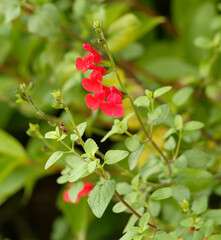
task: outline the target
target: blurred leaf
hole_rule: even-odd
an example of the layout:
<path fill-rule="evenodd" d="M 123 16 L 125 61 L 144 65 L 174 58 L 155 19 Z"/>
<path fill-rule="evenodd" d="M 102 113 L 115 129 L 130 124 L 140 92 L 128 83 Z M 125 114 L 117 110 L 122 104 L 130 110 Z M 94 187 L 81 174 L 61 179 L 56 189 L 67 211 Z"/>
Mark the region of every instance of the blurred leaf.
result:
<path fill-rule="evenodd" d="M 5 17 L 4 22 L 6 23 L 10 22 L 19 16 L 21 11 L 19 4 L 20 4 L 20 0 L 11 0 L 9 1 L 5 0 L 1 0 L 0 3 L 0 14 L 3 14 Z"/>
<path fill-rule="evenodd" d="M 116 186 L 116 184 L 114 180 L 106 180 L 103 184 L 99 184 L 93 189 L 89 195 L 88 202 L 89 205 L 95 216 L 99 218 L 101 217 L 106 209 L 114 194 Z"/>
<path fill-rule="evenodd" d="M 109 37 L 108 41 L 109 45 L 111 51 L 118 51 L 125 47 L 144 35 L 145 34 L 150 31 L 156 26 L 166 20 L 162 17 L 159 17 L 151 18 L 143 15 L 139 18 L 135 15 L 131 13 L 127 13 L 120 18 L 118 19 L 110 25 L 108 31 Z"/>
<path fill-rule="evenodd" d="M 168 137 L 170 138 L 165 142 L 164 147 L 166 150 L 171 151 L 175 149 L 176 145 L 175 139 L 171 136 L 172 137 Z"/>
<path fill-rule="evenodd" d="M 167 86 L 165 87 L 159 88 L 154 91 L 154 98 L 160 97 L 162 95 L 166 93 L 171 90 L 172 87 L 171 86 Z"/>
<path fill-rule="evenodd" d="M 172 196 L 173 190 L 172 192 L 172 188 L 168 187 L 166 188 L 164 188 L 158 189 L 151 194 L 150 199 L 155 200 L 160 200 L 168 198 L 171 196 Z"/>
<path fill-rule="evenodd" d="M 145 96 L 140 96 L 134 100 L 134 104 L 139 107 L 149 107 L 150 103 L 149 98 Z"/>
<path fill-rule="evenodd" d="M 33 33 L 39 35 L 43 37 L 54 38 L 52 39 L 57 38 L 60 32 L 60 26 L 59 13 L 55 5 L 51 3 L 46 3 L 48 4 L 43 5 L 34 15 L 29 18 L 28 23 L 28 30 Z"/>
<path fill-rule="evenodd" d="M 192 208 L 193 213 L 197 215 L 202 213 L 206 211 L 208 204 L 208 197 L 206 196 L 203 196 L 199 197 L 195 199 L 194 200 L 192 204 L 191 210 Z"/>
<path fill-rule="evenodd" d="M 178 182 L 182 184 L 185 184 L 191 191 L 196 192 L 204 190 L 210 187 L 211 187 L 214 182 L 214 178 L 212 174 L 206 170 L 194 168 L 186 168 L 184 169 L 178 169 L 177 173 L 176 174 L 177 177 L 176 182 Z"/>
<path fill-rule="evenodd" d="M 198 37 L 194 40 L 194 44 L 198 47 L 202 48 L 209 49 L 213 47 L 213 43 L 210 39 L 203 37 Z"/>
<path fill-rule="evenodd" d="M 221 209 L 211 209 L 213 210 L 209 210 L 205 213 L 202 215 L 208 219 L 213 219 L 215 223 L 215 224 L 220 225 L 221 225 L 221 219 L 220 217 L 221 213 Z"/>
<path fill-rule="evenodd" d="M 74 203 L 75 203 L 77 199 L 78 195 L 78 194 L 83 188 L 83 182 L 81 181 L 79 181 L 73 184 L 72 185 L 68 190 L 68 194 L 73 204 Z"/>
<path fill-rule="evenodd" d="M 162 109 L 158 107 L 154 109 L 153 112 L 148 112 L 148 118 L 153 121 L 158 119 L 161 115 L 162 114 L 161 110 Z"/>
<path fill-rule="evenodd" d="M 159 109 L 161 112 L 160 116 L 158 118 L 154 120 L 154 125 L 159 125 L 165 122 L 167 119 L 170 112 L 170 108 L 168 104 L 162 104 L 164 105 L 160 105 L 155 109 Z"/>
<path fill-rule="evenodd" d="M 127 138 L 125 141 L 125 144 L 128 150 L 132 152 L 137 150 L 140 145 L 140 141 L 137 135 L 136 134 L 132 136 Z"/>
<path fill-rule="evenodd" d="M 142 230 L 148 223 L 150 218 L 150 215 L 148 211 L 147 213 L 143 214 L 139 221 L 139 226 Z"/>
<path fill-rule="evenodd" d="M 193 92 L 193 88 L 189 87 L 184 87 L 186 88 L 183 88 L 177 91 L 174 95 L 172 99 L 174 105 L 179 107 L 180 106 L 184 105 L 188 100 L 192 94 Z"/>
<path fill-rule="evenodd" d="M 204 124 L 202 122 L 196 121 L 190 121 L 186 123 L 183 128 L 184 131 L 193 131 L 198 130 L 204 127 Z"/>
<path fill-rule="evenodd" d="M 11 49 L 11 44 L 9 40 L 7 38 L 0 36 L 0 47 L 1 45 L 0 52 L 0 63 L 3 63 L 8 55 Z"/>
<path fill-rule="evenodd" d="M 7 133 L 1 129 L 0 130 L 0 153 L 17 158 L 23 159 L 25 161 L 26 158 L 27 160 L 27 155 L 24 148 L 23 147 L 17 140 Z M 13 148 L 13 152 L 12 150 Z"/>
<path fill-rule="evenodd" d="M 176 240 L 176 239 L 167 233 L 162 231 L 158 231 L 154 237 L 151 239 L 156 240 Z"/>

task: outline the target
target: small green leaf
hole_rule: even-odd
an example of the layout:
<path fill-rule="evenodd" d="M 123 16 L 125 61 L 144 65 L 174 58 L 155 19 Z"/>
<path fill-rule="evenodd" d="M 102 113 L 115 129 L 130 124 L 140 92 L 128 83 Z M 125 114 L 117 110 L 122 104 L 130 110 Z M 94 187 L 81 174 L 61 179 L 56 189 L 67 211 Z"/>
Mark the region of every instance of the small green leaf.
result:
<path fill-rule="evenodd" d="M 181 115 L 176 115 L 174 120 L 175 126 L 177 130 L 181 130 L 183 127 L 183 120 Z"/>
<path fill-rule="evenodd" d="M 84 122 L 82 123 L 77 126 L 77 129 L 81 137 L 82 137 L 85 131 L 87 124 L 87 122 Z M 72 142 L 76 141 L 78 138 L 77 134 L 71 134 L 71 136 L 70 137 Z"/>
<path fill-rule="evenodd" d="M 175 149 L 176 145 L 175 139 L 171 136 L 166 142 L 165 141 L 164 147 L 166 150 L 171 151 Z"/>
<path fill-rule="evenodd" d="M 143 215 L 142 216 L 139 221 L 139 227 L 142 229 L 144 229 L 144 226 L 145 228 L 148 223 L 150 218 L 150 214 L 147 212 Z"/>
<path fill-rule="evenodd" d="M 52 165 L 58 160 L 62 157 L 63 153 L 62 151 L 58 151 L 54 153 L 53 153 L 46 163 L 45 165 L 45 169 L 47 169 Z"/>
<path fill-rule="evenodd" d="M 88 164 L 88 169 L 89 173 L 92 173 L 96 168 L 96 161 L 93 161 Z"/>
<path fill-rule="evenodd" d="M 120 240 L 133 240 L 134 238 L 137 234 L 137 233 L 129 231 L 124 235 L 124 236 L 119 239 Z"/>
<path fill-rule="evenodd" d="M 206 211 L 208 204 L 208 197 L 206 196 L 202 196 L 198 198 L 197 198 L 193 201 L 191 209 L 192 209 L 193 213 L 197 215 L 202 213 Z"/>
<path fill-rule="evenodd" d="M 119 132 L 118 131 L 117 129 L 112 129 L 101 139 L 101 143 L 102 142 L 106 141 L 109 137 Z"/>
<path fill-rule="evenodd" d="M 145 147 L 143 144 L 142 146 L 141 146 L 135 151 L 131 153 L 128 159 L 128 162 L 130 170 L 133 170 L 136 166 L 140 157 L 140 156 L 143 151 Z"/>
<path fill-rule="evenodd" d="M 174 105 L 179 107 L 180 106 L 184 105 L 190 97 L 191 96 L 193 92 L 193 88 L 189 87 L 184 87 L 186 88 L 183 88 L 177 91 L 174 95 L 172 99 Z"/>
<path fill-rule="evenodd" d="M 112 209 L 113 212 L 115 213 L 119 213 L 123 212 L 128 208 L 121 202 L 117 202 L 119 203 L 116 203 Z"/>
<path fill-rule="evenodd" d="M 170 112 L 170 108 L 168 104 L 162 104 L 164 105 L 160 105 L 155 109 L 160 109 L 161 113 L 159 117 L 155 120 L 154 121 L 154 125 L 159 125 L 165 122 L 167 119 Z"/>
<path fill-rule="evenodd" d="M 161 231 L 157 231 L 156 235 L 151 239 L 154 240 L 176 240 L 176 238 L 175 238 L 169 234 L 165 232 Z"/>
<path fill-rule="evenodd" d="M 194 221 L 192 217 L 188 217 L 190 218 L 184 219 L 183 222 L 182 220 L 180 224 L 182 225 L 180 226 L 187 227 L 192 227 L 194 223 Z"/>
<path fill-rule="evenodd" d="M 128 150 L 130 150 L 132 152 L 138 149 L 139 146 L 140 148 L 140 141 L 137 135 L 136 134 L 132 136 L 127 138 L 125 142 L 125 144 Z"/>
<path fill-rule="evenodd" d="M 153 121 L 160 117 L 161 115 L 161 109 L 160 108 L 156 108 L 156 110 L 155 108 L 153 112 L 148 112 L 148 118 Z"/>
<path fill-rule="evenodd" d="M 80 162 L 70 173 L 69 180 L 70 182 L 74 182 L 80 179 L 81 178 L 82 178 L 89 175 L 90 173 L 88 171 L 88 163 L 86 162 Z"/>
<path fill-rule="evenodd" d="M 49 131 L 51 132 L 47 132 L 45 135 L 45 138 L 48 139 L 58 139 L 58 137 L 56 133 L 56 131 Z"/>
<path fill-rule="evenodd" d="M 104 160 L 106 164 L 110 165 L 118 162 L 122 160 L 127 157 L 129 153 L 127 151 L 121 150 L 111 150 L 107 151 L 104 157 Z"/>
<path fill-rule="evenodd" d="M 204 127 L 204 124 L 202 122 L 196 121 L 191 121 L 189 122 L 188 122 L 184 125 L 183 130 L 186 131 L 193 131 L 198 130 Z"/>
<path fill-rule="evenodd" d="M 213 43 L 212 40 L 209 39 L 205 37 L 200 37 L 202 36 L 198 37 L 194 40 L 194 44 L 198 47 L 205 49 L 209 49 L 213 47 Z"/>
<path fill-rule="evenodd" d="M 146 96 L 140 96 L 134 100 L 134 104 L 138 107 L 147 107 L 148 108 L 150 104 L 150 101 L 148 97 Z"/>
<path fill-rule="evenodd" d="M 220 240 L 221 238 L 221 234 L 216 234 L 211 236 L 207 239 L 210 240 Z"/>
<path fill-rule="evenodd" d="M 12 7 L 8 8 L 5 14 L 5 23 L 8 23 L 15 19 L 20 15 L 21 11 L 21 10 L 20 6 L 10 6 Z"/>
<path fill-rule="evenodd" d="M 150 199 L 155 200 L 159 200 L 166 199 L 172 196 L 173 191 L 171 187 L 168 187 L 164 188 L 158 189 L 151 194 Z"/>
<path fill-rule="evenodd" d="M 96 217 L 100 218 L 103 214 L 112 198 L 115 192 L 116 184 L 114 180 L 106 180 L 103 184 L 99 184 L 93 189 L 89 195 L 88 202 L 89 205 L 92 211 Z"/>
<path fill-rule="evenodd" d="M 83 188 L 83 182 L 81 181 L 79 181 L 73 184 L 72 185 L 70 189 L 68 190 L 68 194 L 72 202 L 75 203 L 77 199 L 78 194 Z"/>
<path fill-rule="evenodd" d="M 127 130 L 127 123 L 130 118 L 135 114 L 133 113 L 128 114 L 122 121 L 122 125 L 123 124 L 125 130 Z"/>
<path fill-rule="evenodd" d="M 88 156 L 94 156 L 97 151 L 99 148 L 96 143 L 93 139 L 89 138 L 85 143 L 84 147 L 85 151 Z"/>
<path fill-rule="evenodd" d="M 158 89 L 154 91 L 154 98 L 156 98 L 166 93 L 171 90 L 172 87 L 170 86 L 165 86 L 167 87 L 163 87 Z"/>
<path fill-rule="evenodd" d="M 175 133 L 177 133 L 177 130 L 174 128 L 170 128 L 163 137 L 165 139 L 174 134 Z"/>

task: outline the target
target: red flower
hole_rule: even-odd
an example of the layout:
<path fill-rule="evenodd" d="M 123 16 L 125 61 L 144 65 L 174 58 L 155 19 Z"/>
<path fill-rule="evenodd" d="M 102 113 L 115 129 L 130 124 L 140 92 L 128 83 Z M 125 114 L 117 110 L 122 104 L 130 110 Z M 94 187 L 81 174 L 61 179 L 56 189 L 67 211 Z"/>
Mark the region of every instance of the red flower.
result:
<path fill-rule="evenodd" d="M 95 70 L 91 73 L 90 78 L 85 78 L 82 80 L 82 84 L 85 89 L 90 92 L 101 92 L 102 90 L 102 86 L 101 82 L 102 80 L 102 76 L 100 72 Z"/>
<path fill-rule="evenodd" d="M 195 230 L 196 229 L 192 228 L 187 231 L 188 232 L 194 232 Z"/>
<path fill-rule="evenodd" d="M 103 62 L 103 60 L 100 54 L 92 48 L 90 44 L 85 44 L 84 43 L 83 48 L 88 51 L 92 54 L 94 58 L 93 62 L 96 63 L 100 63 L 102 60 Z"/>
<path fill-rule="evenodd" d="M 94 58 L 92 54 L 87 54 L 84 58 L 83 60 L 81 57 L 79 57 L 77 58 L 75 64 L 78 71 L 83 70 L 82 72 L 84 73 L 85 72 L 91 69 L 87 68 L 91 65 L 93 65 L 92 62 L 93 64 L 93 60 Z"/>
<path fill-rule="evenodd" d="M 77 204 L 80 201 L 81 197 L 88 195 L 90 191 L 94 188 L 94 186 L 88 183 L 84 183 L 83 189 L 78 193 L 76 201 L 73 203 Z M 66 202 L 72 203 L 71 198 L 70 200 L 68 189 L 64 191 L 63 196 L 63 200 Z M 69 183 L 68 186 L 69 189 L 72 185 L 72 183 Z"/>
<path fill-rule="evenodd" d="M 107 102 L 103 101 L 100 103 L 100 108 L 102 112 L 108 116 L 112 116 L 112 115 L 116 118 L 118 118 L 122 116 L 124 112 L 124 109 L 122 105 L 122 99 L 120 95 L 115 93 L 111 93 L 107 98 Z"/>
<path fill-rule="evenodd" d="M 100 72 L 102 76 L 106 74 L 107 71 L 106 70 L 104 67 L 95 65 L 94 64 L 90 64 L 89 66 L 88 64 L 88 70 L 96 70 Z"/>

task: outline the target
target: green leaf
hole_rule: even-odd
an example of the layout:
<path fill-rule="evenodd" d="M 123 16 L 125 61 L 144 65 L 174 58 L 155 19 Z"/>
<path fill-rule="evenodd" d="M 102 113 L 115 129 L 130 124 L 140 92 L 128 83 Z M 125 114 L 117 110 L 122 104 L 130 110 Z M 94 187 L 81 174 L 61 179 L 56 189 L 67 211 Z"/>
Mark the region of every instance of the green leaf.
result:
<path fill-rule="evenodd" d="M 40 9 L 36 11 L 36 13 L 31 16 L 28 21 L 28 30 L 32 33 L 37 34 L 43 37 L 47 37 L 52 39 L 57 38 L 60 32 L 60 20 L 59 13 L 55 5 L 51 3 L 48 3 L 43 5 Z"/>
<path fill-rule="evenodd" d="M 20 15 L 21 11 L 21 10 L 20 6 L 11 6 L 7 11 L 5 14 L 5 23 L 8 23 L 15 19 Z"/>
<path fill-rule="evenodd" d="M 117 129 L 112 129 L 101 139 L 101 143 L 102 142 L 106 141 L 109 137 L 119 132 L 118 131 Z"/>
<path fill-rule="evenodd" d="M 82 178 L 89 175 L 90 174 L 88 170 L 88 163 L 86 162 L 80 162 L 70 173 L 69 180 L 70 182 L 74 182 L 80 179 L 81 178 Z"/>
<path fill-rule="evenodd" d="M 139 227 L 142 229 L 144 229 L 144 226 L 145 228 L 148 223 L 150 218 L 150 216 L 149 212 L 145 212 L 147 213 L 143 214 L 139 221 Z"/>
<path fill-rule="evenodd" d="M 183 127 L 183 120 L 181 115 L 176 115 L 174 120 L 175 126 L 177 130 L 181 130 Z"/>
<path fill-rule="evenodd" d="M 48 139 L 58 139 L 58 137 L 56 131 L 49 131 L 51 132 L 47 132 L 45 135 L 45 138 Z"/>
<path fill-rule="evenodd" d="M 139 146 L 140 148 L 140 141 L 137 135 L 136 134 L 132 136 L 127 138 L 125 141 L 125 144 L 128 150 L 132 152 L 138 149 Z"/>
<path fill-rule="evenodd" d="M 120 240 L 133 240 L 134 238 L 137 234 L 138 233 L 134 232 L 128 231 L 124 236 L 119 239 Z"/>
<path fill-rule="evenodd" d="M 110 165 L 118 162 L 122 160 L 127 157 L 129 153 L 127 151 L 121 150 L 111 150 L 107 151 L 104 157 L 104 160 L 106 164 Z"/>
<path fill-rule="evenodd" d="M 165 139 L 174 134 L 175 133 L 177 133 L 177 130 L 174 128 L 170 128 L 163 137 Z"/>
<path fill-rule="evenodd" d="M 211 160 L 211 156 L 208 154 L 204 152 L 197 149 L 192 149 L 184 152 L 183 155 L 186 159 L 188 163 L 188 166 L 192 168 L 207 168 L 205 167 L 209 166 Z"/>
<path fill-rule="evenodd" d="M 188 201 L 190 200 L 190 196 L 191 196 L 189 189 L 184 185 L 173 185 L 173 193 L 172 197 L 179 203 L 182 203 L 184 199 Z"/>
<path fill-rule="evenodd" d="M 88 172 L 90 173 L 94 172 L 94 171 L 96 168 L 96 161 L 93 161 L 89 163 L 88 166 Z"/>
<path fill-rule="evenodd" d="M 175 139 L 171 136 L 166 142 L 165 141 L 164 147 L 166 150 L 171 151 L 175 149 L 176 145 Z"/>
<path fill-rule="evenodd" d="M 148 112 L 148 118 L 153 121 L 160 117 L 161 115 L 161 110 L 158 106 L 157 108 L 152 111 L 154 112 Z"/>
<path fill-rule="evenodd" d="M 152 239 L 153 240 L 176 240 L 174 237 L 167 233 L 162 231 L 158 231 Z"/>
<path fill-rule="evenodd" d="M 140 157 L 141 154 L 145 148 L 145 146 L 143 145 L 141 146 L 135 151 L 131 153 L 128 159 L 128 162 L 130 170 L 133 170 L 136 166 Z"/>
<path fill-rule="evenodd" d="M 85 143 L 84 147 L 85 151 L 88 156 L 94 156 L 97 151 L 99 148 L 96 143 L 93 139 L 89 138 Z"/>
<path fill-rule="evenodd" d="M 191 191 L 196 192 L 201 191 L 208 188 L 214 183 L 214 179 L 213 175 L 209 172 L 205 170 L 201 169 L 193 168 L 185 168 L 181 169 L 180 167 L 176 173 L 177 178 L 176 180 L 178 183 L 185 184 Z"/>
<path fill-rule="evenodd" d="M 168 104 L 164 104 L 159 106 L 155 109 L 160 109 L 161 113 L 159 117 L 158 118 L 154 120 L 154 125 L 159 125 L 165 122 L 167 119 L 170 112 L 170 108 Z"/>
<path fill-rule="evenodd" d="M 151 194 L 150 199 L 155 200 L 159 200 L 166 199 L 170 197 L 171 197 L 173 192 L 171 187 L 168 187 L 164 188 L 158 189 Z"/>
<path fill-rule="evenodd" d="M 194 221 L 192 217 L 189 217 L 189 218 L 182 220 L 180 224 L 182 225 L 180 226 L 187 227 L 192 227 L 194 223 Z"/>
<path fill-rule="evenodd" d="M 122 123 L 125 129 L 127 130 L 127 123 L 130 118 L 135 114 L 133 113 L 131 113 L 127 115 L 122 121 Z"/>
<path fill-rule="evenodd" d="M 202 215 L 208 219 L 213 219 L 215 224 L 217 225 L 221 225 L 221 217 L 220 219 L 221 213 L 221 209 L 214 209 L 210 210 L 206 211 L 207 212 Z"/>
<path fill-rule="evenodd" d="M 81 181 L 79 181 L 73 184 L 72 185 L 70 188 L 69 190 L 68 188 L 68 194 L 72 202 L 75 203 L 77 199 L 78 194 L 83 188 L 83 182 Z"/>
<path fill-rule="evenodd" d="M 166 93 L 171 90 L 172 87 L 170 86 L 165 86 L 167 87 L 163 87 L 158 89 L 154 91 L 154 98 L 160 97 L 162 95 Z"/>
<path fill-rule="evenodd" d="M 174 95 L 172 99 L 173 104 L 178 107 L 184 105 L 188 100 L 192 94 L 193 92 L 193 88 L 191 87 L 186 87 L 184 88 L 183 88 L 177 91 Z"/>
<path fill-rule="evenodd" d="M 202 213 L 206 211 L 208 204 L 208 197 L 206 196 L 203 196 L 199 197 L 195 199 L 194 200 L 192 204 L 191 210 L 192 208 L 193 213 L 197 215 Z"/>
<path fill-rule="evenodd" d="M 6 132 L 4 130 L 0 129 L 0 152 L 1 154 L 5 154 L 9 156 L 11 156 L 15 158 L 19 158 L 24 160 L 24 162 L 27 158 L 27 155 L 25 150 L 21 144 L 13 137 Z"/>
<path fill-rule="evenodd" d="M 106 180 L 103 184 L 99 184 L 90 192 L 88 200 L 88 203 L 92 211 L 96 217 L 100 218 L 103 214 L 112 198 L 115 192 L 116 184 L 114 180 Z"/>
<path fill-rule="evenodd" d="M 183 128 L 184 131 L 193 131 L 198 130 L 204 127 L 204 124 L 198 121 L 190 121 L 186 123 Z"/>
<path fill-rule="evenodd" d="M 146 96 L 140 96 L 134 100 L 134 104 L 138 107 L 147 107 L 148 108 L 150 104 L 150 101 L 148 97 Z"/>
<path fill-rule="evenodd" d="M 154 18 L 146 16 L 142 14 L 138 16 L 132 13 L 128 13 L 119 18 L 109 26 L 108 31 L 109 38 L 108 40 L 109 46 L 111 51 L 118 51 L 122 49 L 130 44 L 151 30 L 156 26 L 161 23 L 165 20 L 163 17 L 156 17 Z"/>
<path fill-rule="evenodd" d="M 221 234 L 216 234 L 211 236 L 207 239 L 210 240 L 220 240 L 221 238 Z"/>
<path fill-rule="evenodd" d="M 209 49 L 213 47 L 213 41 L 205 37 L 198 37 L 194 40 L 194 44 L 198 47 L 205 49 Z"/>
<path fill-rule="evenodd" d="M 117 202 L 119 203 L 116 203 L 112 209 L 113 212 L 115 213 L 119 213 L 123 212 L 128 208 L 121 202 Z"/>
<path fill-rule="evenodd" d="M 82 123 L 77 126 L 77 129 L 81 137 L 82 137 L 85 131 L 87 124 L 87 122 L 84 122 Z M 71 137 L 71 141 L 73 141 L 73 142 L 77 140 L 78 138 L 77 134 L 71 134 L 70 139 Z"/>
<path fill-rule="evenodd" d="M 47 161 L 45 165 L 45 169 L 47 169 L 51 166 L 62 157 L 63 153 L 62 151 L 58 151 L 54 153 L 53 153 Z"/>

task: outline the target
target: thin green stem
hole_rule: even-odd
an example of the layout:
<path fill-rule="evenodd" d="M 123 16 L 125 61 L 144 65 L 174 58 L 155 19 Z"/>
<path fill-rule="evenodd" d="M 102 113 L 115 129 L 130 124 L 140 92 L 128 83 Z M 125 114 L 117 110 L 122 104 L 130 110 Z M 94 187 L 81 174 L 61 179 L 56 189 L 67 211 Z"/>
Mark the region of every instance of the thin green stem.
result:
<path fill-rule="evenodd" d="M 66 111 L 68 115 L 74 129 L 76 133 L 83 148 L 84 148 L 84 143 L 83 139 L 82 139 L 80 134 L 75 123 L 70 111 L 68 107 L 65 107 L 65 111 Z"/>
<path fill-rule="evenodd" d="M 133 108 L 137 118 L 143 131 L 146 136 L 147 138 L 148 136 L 148 134 L 146 130 L 139 114 L 136 107 L 135 107 L 132 96 L 129 93 L 122 82 L 117 68 L 111 53 L 110 51 L 103 32 L 102 30 L 100 34 L 104 42 L 104 46 L 110 60 L 113 70 L 115 73 L 118 81 L 122 89 L 127 95 Z"/>
<path fill-rule="evenodd" d="M 56 126 L 58 125 L 54 122 L 43 112 L 35 105 L 30 95 L 28 94 L 25 95 L 28 97 L 29 102 L 35 109 L 39 115 L 43 118 L 48 121 L 48 123 L 52 126 Z"/>
<path fill-rule="evenodd" d="M 124 129 L 124 133 L 130 137 L 134 136 L 129 132 L 130 131 L 125 130 Z"/>
<path fill-rule="evenodd" d="M 172 162 L 174 162 L 176 160 L 179 153 L 180 146 L 182 138 L 183 132 L 182 134 L 182 130 L 179 134 L 178 142 L 177 145 L 175 153 L 171 161 Z"/>

